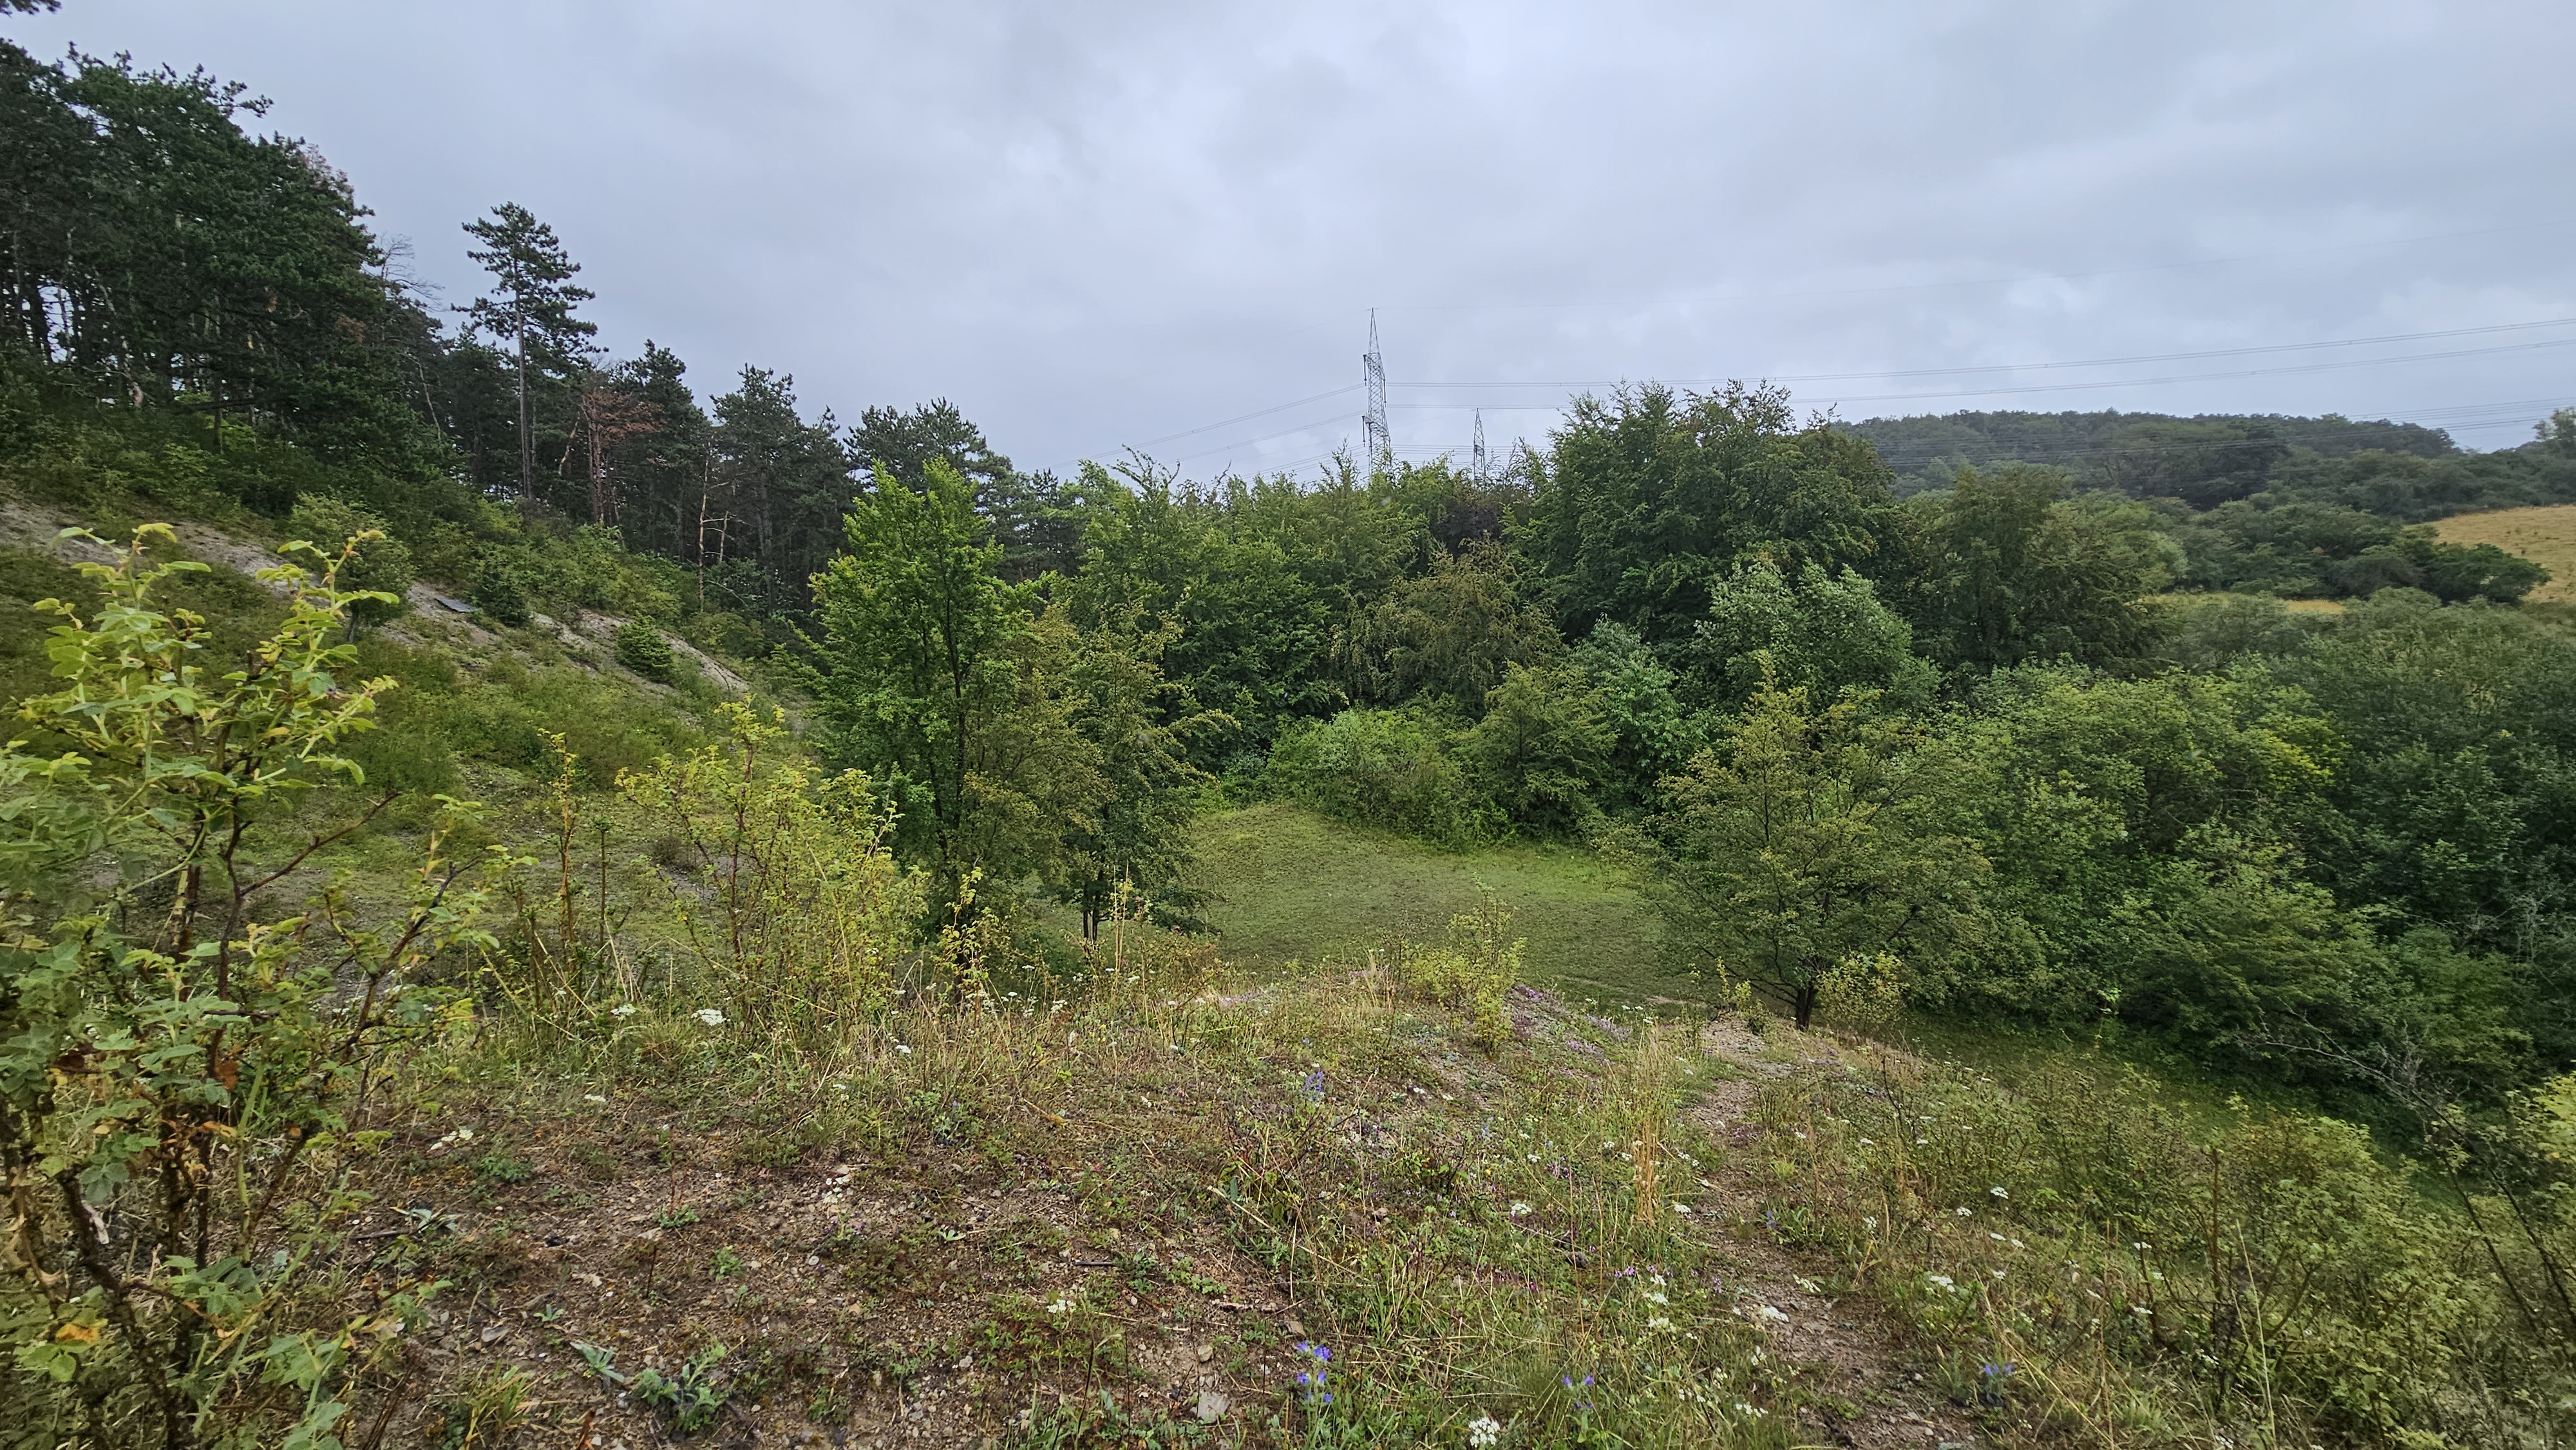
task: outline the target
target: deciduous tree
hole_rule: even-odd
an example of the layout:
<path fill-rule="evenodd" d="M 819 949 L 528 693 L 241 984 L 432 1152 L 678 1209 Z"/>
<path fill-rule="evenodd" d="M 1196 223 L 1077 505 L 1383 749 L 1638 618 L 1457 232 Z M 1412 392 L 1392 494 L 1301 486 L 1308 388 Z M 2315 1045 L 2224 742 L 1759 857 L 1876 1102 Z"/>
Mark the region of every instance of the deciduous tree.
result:
<path fill-rule="evenodd" d="M 1627 841 L 1653 865 L 1654 894 L 1691 944 L 1737 975 L 1785 996 L 1802 1028 L 1814 1013 L 1821 976 L 1846 958 L 1887 952 L 1920 965 L 1943 965 L 1980 939 L 1988 863 L 1971 842 L 1952 832 L 1940 805 L 1951 767 L 1919 725 L 1872 711 L 1866 695 L 1851 695 L 1819 708 L 1804 687 L 1784 689 L 1766 681 L 1716 746 L 1667 783 L 1671 803 Z"/>

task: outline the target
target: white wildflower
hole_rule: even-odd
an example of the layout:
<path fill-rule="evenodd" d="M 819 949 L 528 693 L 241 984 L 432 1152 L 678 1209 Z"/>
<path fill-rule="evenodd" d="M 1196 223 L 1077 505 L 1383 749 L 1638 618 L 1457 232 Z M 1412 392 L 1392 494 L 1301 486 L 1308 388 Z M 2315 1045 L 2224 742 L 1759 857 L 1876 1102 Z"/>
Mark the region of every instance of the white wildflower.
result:
<path fill-rule="evenodd" d="M 1504 1427 L 1489 1415 L 1481 1415 L 1466 1424 L 1467 1444 L 1475 1450 L 1486 1450 L 1498 1444 Z"/>
<path fill-rule="evenodd" d="M 632 1004 L 620 1004 L 612 1010 L 611 1015 L 618 1018 L 630 1017 L 639 1010 Z"/>
<path fill-rule="evenodd" d="M 1526 1216 L 1534 1212 L 1533 1206 L 1525 1200 L 1514 1200 L 1509 1206 L 1507 1212 L 1514 1217 Z"/>
<path fill-rule="evenodd" d="M 701 1008 L 693 1015 L 705 1026 L 711 1028 L 724 1026 L 726 1019 L 721 1010 L 713 1008 Z"/>

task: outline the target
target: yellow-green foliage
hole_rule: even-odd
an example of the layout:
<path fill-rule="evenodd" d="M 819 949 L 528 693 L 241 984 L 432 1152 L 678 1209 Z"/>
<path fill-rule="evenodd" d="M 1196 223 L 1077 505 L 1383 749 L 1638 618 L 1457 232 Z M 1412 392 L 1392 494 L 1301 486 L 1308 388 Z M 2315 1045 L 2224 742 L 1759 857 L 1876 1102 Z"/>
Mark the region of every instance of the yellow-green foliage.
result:
<path fill-rule="evenodd" d="M 1866 1035 L 1882 1034 L 1895 1026 L 1904 1007 L 1903 963 L 1891 953 L 1879 953 L 1849 956 L 1824 972 L 1818 980 L 1818 1014 L 1827 1024 Z"/>
<path fill-rule="evenodd" d="M 655 818 L 665 834 L 669 899 L 711 994 L 745 1025 L 811 1042 L 845 1035 L 892 1000 L 896 969 L 922 911 L 920 880 L 897 865 L 887 844 L 893 814 L 878 804 L 866 777 L 853 771 L 821 777 L 789 751 L 782 717 L 764 719 L 746 706 L 726 705 L 730 740 L 620 776 L 620 789 Z"/>
<path fill-rule="evenodd" d="M 1470 1011 L 1478 1043 L 1491 1054 L 1512 1034 L 1505 996 L 1521 975 L 1526 942 L 1507 936 L 1513 913 L 1489 896 L 1477 909 L 1451 918 L 1447 945 L 1429 948 L 1406 946 L 1398 950 L 1397 971 L 1402 984 L 1425 999 Z"/>

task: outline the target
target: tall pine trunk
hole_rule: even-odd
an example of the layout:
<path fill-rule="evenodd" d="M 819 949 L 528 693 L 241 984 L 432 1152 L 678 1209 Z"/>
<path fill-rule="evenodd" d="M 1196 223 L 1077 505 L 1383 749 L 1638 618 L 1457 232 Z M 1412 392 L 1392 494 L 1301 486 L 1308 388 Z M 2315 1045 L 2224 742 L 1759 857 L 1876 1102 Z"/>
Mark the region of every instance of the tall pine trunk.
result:
<path fill-rule="evenodd" d="M 522 484 L 521 496 L 523 503 L 534 503 L 533 476 L 533 441 L 530 422 L 525 341 L 526 331 L 524 323 L 516 329 L 516 380 L 518 429 L 521 458 Z"/>

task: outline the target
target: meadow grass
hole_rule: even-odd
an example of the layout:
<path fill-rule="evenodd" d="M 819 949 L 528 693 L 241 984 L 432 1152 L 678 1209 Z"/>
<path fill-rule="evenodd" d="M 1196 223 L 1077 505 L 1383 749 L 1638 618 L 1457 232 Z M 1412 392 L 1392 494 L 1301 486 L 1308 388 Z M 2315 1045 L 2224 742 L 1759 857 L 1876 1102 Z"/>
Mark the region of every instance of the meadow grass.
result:
<path fill-rule="evenodd" d="M 1197 827 L 1202 879 L 1216 897 L 1201 915 L 1220 936 L 1227 960 L 1251 970 L 1279 969 L 1291 961 L 1357 960 L 1394 939 L 1435 942 L 1452 917 L 1476 911 L 1488 892 L 1516 912 L 1514 932 L 1526 940 L 1524 978 L 1574 995 L 1625 1001 L 1700 1000 L 1705 990 L 1669 957 L 1663 923 L 1618 866 L 1577 845 L 1506 844 L 1464 854 L 1333 822 L 1292 803 L 1268 803 L 1211 814 Z"/>
<path fill-rule="evenodd" d="M 2526 598 L 2533 603 L 2576 603 L 2576 504 L 2560 504 L 2457 515 L 2440 521 L 2436 526 L 2440 541 L 2459 545 L 2492 544 L 2505 551 L 2526 557 L 2552 571 L 2552 579 L 2533 590 Z"/>

